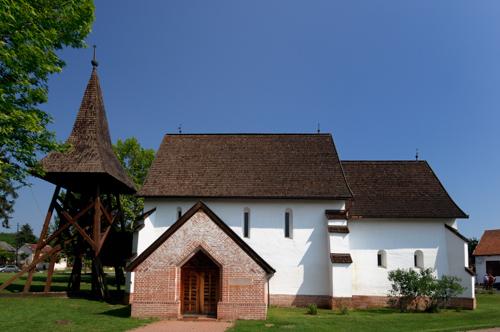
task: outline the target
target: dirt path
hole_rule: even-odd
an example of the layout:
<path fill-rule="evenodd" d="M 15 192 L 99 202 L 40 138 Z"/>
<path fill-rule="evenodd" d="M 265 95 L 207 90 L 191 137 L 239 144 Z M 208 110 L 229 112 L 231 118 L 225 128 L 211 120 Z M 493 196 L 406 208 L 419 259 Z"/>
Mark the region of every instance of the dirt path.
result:
<path fill-rule="evenodd" d="M 131 332 L 154 332 L 158 331 L 179 332 L 187 332 L 192 331 L 201 332 L 222 332 L 232 326 L 232 323 L 228 322 L 214 321 L 190 321 L 168 320 L 163 320 L 135 329 L 128 331 Z"/>

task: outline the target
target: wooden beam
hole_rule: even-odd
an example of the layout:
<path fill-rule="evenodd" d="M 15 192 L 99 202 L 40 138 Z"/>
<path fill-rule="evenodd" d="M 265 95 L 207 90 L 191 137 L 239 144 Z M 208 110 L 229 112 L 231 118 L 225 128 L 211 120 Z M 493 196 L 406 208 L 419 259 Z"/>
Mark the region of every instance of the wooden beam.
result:
<path fill-rule="evenodd" d="M 112 227 L 110 224 L 106 229 L 104 233 L 102 234 L 100 243 L 99 244 L 98 248 L 96 252 L 96 256 L 99 255 L 100 251 L 101 250 L 106 239 Z"/>
<path fill-rule="evenodd" d="M 55 264 L 59 256 L 58 252 L 51 257 L 51 259 L 49 265 L 46 282 L 44 289 L 44 293 L 48 293 L 50 291 L 53 273 L 54 271 Z"/>
<path fill-rule="evenodd" d="M 107 220 L 110 225 L 113 224 L 115 219 L 117 215 L 113 216 L 106 210 L 105 206 L 101 204 L 101 210 L 103 214 Z"/>
<path fill-rule="evenodd" d="M 76 221 L 74 221 L 72 217 L 65 211 L 60 206 L 59 204 L 55 204 L 55 207 L 59 214 L 65 218 L 68 222 L 72 224 L 87 242 L 91 245 L 95 251 L 97 247 L 95 242 Z"/>
<path fill-rule="evenodd" d="M 35 252 L 33 256 L 33 260 L 35 260 L 39 257 L 41 250 L 45 245 L 43 245 L 48 232 L 49 225 L 51 220 L 54 208 L 57 203 L 57 199 L 58 199 L 61 187 L 60 186 L 56 186 L 44 221 L 41 232 L 40 237 L 35 248 Z M 23 289 L 24 293 L 28 292 L 31 286 L 33 274 L 35 269 L 33 268 L 29 270 L 29 274 L 26 282 Z M 0 289 L 4 289 L 1 286 Z M 36 263 L 35 266 L 36 268 Z"/>
<path fill-rule="evenodd" d="M 0 291 L 4 289 L 10 285 L 14 281 L 20 277 L 20 276 L 29 271 L 35 268 L 37 264 L 43 260 L 47 257 L 58 251 L 62 250 L 62 247 L 59 245 L 57 245 L 48 252 L 41 255 L 37 258 L 32 261 L 29 265 L 3 283 L 0 287 Z"/>
<path fill-rule="evenodd" d="M 68 222 L 62 226 L 60 226 L 58 230 L 57 230 L 46 239 L 45 243 L 48 244 L 54 239 L 63 231 L 67 228 L 72 225 L 72 224 Z M 86 213 L 94 206 L 93 202 L 92 202 L 82 210 L 76 215 L 71 218 L 76 221 L 80 218 Z M 64 217 L 60 215 L 61 219 Z M 58 213 L 60 212 L 56 210 Z M 66 219 L 65 216 L 64 219 Z"/>
<path fill-rule="evenodd" d="M 61 209 L 59 213 L 59 214 L 63 216 L 65 220 L 71 224 L 71 225 L 75 226 L 76 230 L 80 233 L 85 240 L 86 241 L 91 245 L 94 250 L 96 249 L 96 245 L 94 241 L 76 221 L 75 222 L 67 212 L 62 210 L 60 206 L 56 205 L 56 210 Z"/>
<path fill-rule="evenodd" d="M 101 207 L 100 199 L 98 191 L 95 198 L 94 220 L 93 221 L 93 240 L 96 245 L 95 246 L 95 250 L 97 253 L 101 240 L 100 242 L 101 234 Z"/>

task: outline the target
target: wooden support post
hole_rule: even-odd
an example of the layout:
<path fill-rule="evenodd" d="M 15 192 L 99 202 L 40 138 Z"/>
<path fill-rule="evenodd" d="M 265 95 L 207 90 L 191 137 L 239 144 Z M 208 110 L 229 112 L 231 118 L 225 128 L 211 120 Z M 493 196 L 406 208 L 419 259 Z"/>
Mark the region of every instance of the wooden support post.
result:
<path fill-rule="evenodd" d="M 96 297 L 103 298 L 108 298 L 108 291 L 106 279 L 100 258 L 97 256 L 92 259 L 92 292 Z"/>
<path fill-rule="evenodd" d="M 95 244 L 95 249 L 94 247 L 95 252 L 98 252 L 100 248 L 101 238 L 101 218 L 102 214 L 101 207 L 99 192 L 99 189 L 96 190 L 95 201 L 94 215 L 93 226 L 93 240 Z"/>
<path fill-rule="evenodd" d="M 79 292 L 80 290 L 81 279 L 82 261 L 82 254 L 79 250 L 75 254 L 74 258 L 72 271 L 70 277 L 68 286 L 68 290 L 71 292 Z"/>
<path fill-rule="evenodd" d="M 117 292 L 121 290 L 121 285 L 124 284 L 125 279 L 124 277 L 124 273 L 122 268 L 120 265 L 116 265 L 114 266 L 115 272 L 115 280 L 117 288 Z"/>
<path fill-rule="evenodd" d="M 34 262 L 39 256 L 42 249 L 46 246 L 47 242 L 45 242 L 48 231 L 53 212 L 56 202 L 60 192 L 61 186 L 56 186 L 47 212 L 39 239 L 33 257 Z M 23 289 L 23 293 L 28 293 L 31 286 L 33 275 L 36 267 L 36 263 L 33 268 L 29 270 L 29 274 L 26 282 Z"/>
<path fill-rule="evenodd" d="M 48 293 L 50 291 L 52 279 L 53 274 L 55 265 L 59 257 L 59 254 L 57 253 L 51 257 L 48 270 L 46 282 L 44 289 L 44 293 Z"/>

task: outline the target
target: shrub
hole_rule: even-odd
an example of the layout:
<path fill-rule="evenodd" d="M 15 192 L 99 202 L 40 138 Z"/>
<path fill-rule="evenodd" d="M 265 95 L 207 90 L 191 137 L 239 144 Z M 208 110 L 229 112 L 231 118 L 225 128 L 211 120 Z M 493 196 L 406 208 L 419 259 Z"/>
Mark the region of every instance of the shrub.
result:
<path fill-rule="evenodd" d="M 313 303 L 314 304 L 309 304 L 307 307 L 308 311 L 307 309 L 307 314 L 312 315 L 317 315 L 317 305 Z"/>
<path fill-rule="evenodd" d="M 339 312 L 341 315 L 345 315 L 349 314 L 349 307 L 346 305 L 342 303 L 341 303 L 339 307 Z"/>
<path fill-rule="evenodd" d="M 460 286 L 460 278 L 453 276 L 448 276 L 444 275 L 439 279 L 434 279 L 435 286 L 434 287 L 434 291 L 431 296 L 433 304 L 439 309 L 448 306 L 451 298 L 456 296 L 464 291 L 464 287 Z"/>
<path fill-rule="evenodd" d="M 399 308 L 401 312 L 413 310 L 418 311 L 437 312 L 439 309 L 447 306 L 451 298 L 461 293 L 464 289 L 460 284 L 460 279 L 452 276 L 444 276 L 440 279 L 436 278 L 432 269 L 419 270 L 418 272 L 413 269 L 404 270 L 400 269 L 389 272 L 389 281 L 391 281 L 391 289 L 388 294 L 389 298 L 389 303 Z"/>

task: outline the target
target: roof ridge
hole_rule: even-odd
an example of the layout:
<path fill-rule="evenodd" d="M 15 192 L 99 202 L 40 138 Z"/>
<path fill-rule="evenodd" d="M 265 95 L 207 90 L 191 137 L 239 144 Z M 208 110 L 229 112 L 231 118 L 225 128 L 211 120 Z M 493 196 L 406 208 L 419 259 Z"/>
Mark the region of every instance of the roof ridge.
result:
<path fill-rule="evenodd" d="M 94 84 L 95 94 L 94 98 L 93 98 L 91 106 L 93 107 L 97 116 L 97 111 L 96 107 L 102 107 L 95 104 L 100 102 L 99 101 L 99 95 L 103 96 L 102 95 L 102 91 L 101 91 L 96 67 L 93 67 L 91 74 L 91 75 L 89 82 L 89 86 L 92 80 L 96 81 L 95 82 Z M 109 172 L 108 169 L 107 165 L 103 162 L 104 154 L 103 156 L 102 145 L 97 144 L 97 150 L 96 148 L 98 155 L 99 153 L 99 162 L 101 166 L 105 171 Z M 102 126 L 101 121 L 97 121 L 96 125 L 99 127 L 98 130 L 100 131 L 102 130 Z M 105 105 L 102 105 L 103 109 Z M 114 173 L 113 175 L 112 173 L 113 177 L 115 177 Z"/>
<path fill-rule="evenodd" d="M 366 160 L 360 159 L 358 160 L 354 159 L 352 160 L 340 160 L 342 164 L 343 163 L 416 163 L 414 164 L 421 163 L 427 163 L 427 160 L 403 160 L 399 159 L 389 160 Z"/>
<path fill-rule="evenodd" d="M 330 135 L 331 143 L 335 153 L 338 159 L 341 171 L 342 176 L 346 186 L 351 196 L 351 199 L 354 199 L 354 192 L 353 192 L 345 174 L 341 159 L 340 160 L 339 154 L 336 147 L 335 142 L 333 138 L 333 135 Z"/>
<path fill-rule="evenodd" d="M 165 136 L 332 136 L 332 133 L 165 133 Z"/>

